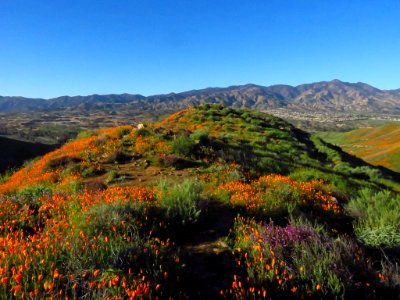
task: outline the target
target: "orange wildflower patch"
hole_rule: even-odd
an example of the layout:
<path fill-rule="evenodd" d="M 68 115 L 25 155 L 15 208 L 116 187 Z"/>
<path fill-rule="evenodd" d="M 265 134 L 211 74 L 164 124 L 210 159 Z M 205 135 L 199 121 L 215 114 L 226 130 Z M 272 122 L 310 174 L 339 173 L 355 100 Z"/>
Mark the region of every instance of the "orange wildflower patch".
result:
<path fill-rule="evenodd" d="M 109 250 L 115 238 L 122 237 L 122 233 L 112 229 L 112 234 L 108 236 L 93 236 L 86 232 L 77 229 L 71 218 L 70 214 L 77 210 L 86 211 L 93 205 L 104 203 L 108 204 L 115 203 L 141 202 L 150 204 L 155 203 L 155 193 L 153 189 L 140 187 L 112 187 L 106 190 L 97 192 L 86 191 L 81 194 L 73 196 L 68 196 L 61 194 L 46 195 L 37 200 L 39 207 L 34 213 L 24 206 L 9 199 L 0 200 L 0 267 L 0 287 L 6 287 L 6 290 L 0 291 L 0 297 L 10 296 L 23 297 L 23 291 L 31 298 L 59 297 L 63 295 L 70 295 L 71 289 L 85 288 L 93 291 L 101 289 L 121 293 L 118 298 L 128 297 L 147 297 L 150 293 L 160 283 L 150 281 L 145 278 L 146 273 L 142 269 L 129 272 L 125 278 L 122 274 L 107 275 L 107 270 L 96 269 L 85 271 L 84 275 L 66 273 L 64 266 L 60 263 L 67 252 L 80 253 L 96 253 Z M 160 258 L 160 247 L 168 247 L 170 243 L 154 239 L 144 251 L 154 251 Z M 18 221 L 32 226 L 32 234 L 26 234 L 23 229 L 18 227 Z M 163 266 L 159 265 L 160 274 L 164 274 Z M 33 226 L 36 218 L 41 225 Z M 126 232 L 122 231 L 124 240 L 127 240 Z M 102 247 L 100 240 L 107 241 Z M 87 218 L 86 222 L 89 226 L 91 220 Z M 26 209 L 26 217 L 22 214 Z M 74 210 L 70 211 L 73 204 Z"/>
<path fill-rule="evenodd" d="M 47 170 L 47 167 L 51 161 L 53 161 L 62 157 L 77 157 L 84 151 L 89 148 L 92 141 L 96 139 L 96 137 L 91 137 L 87 138 L 81 139 L 68 143 L 63 147 L 45 155 L 31 166 L 23 168 L 12 175 L 8 180 L 8 181 L 0 185 L 0 195 L 11 191 L 20 190 L 28 186 L 31 186 L 38 183 L 49 182 L 55 182 L 59 177 L 61 170 L 59 169 L 51 170 Z"/>
<path fill-rule="evenodd" d="M 113 203 L 118 202 L 122 204 L 130 202 L 138 202 L 153 203 L 155 200 L 155 193 L 153 189 L 144 187 L 111 187 L 103 191 L 95 192 L 87 190 L 81 194 L 77 196 L 79 200 L 82 210 L 87 211 L 90 206 L 101 203 L 105 203 L 109 204 Z"/>
<path fill-rule="evenodd" d="M 170 115 L 159 123 L 154 124 L 154 127 L 164 127 L 167 125 L 175 124 L 181 117 L 185 115 L 189 112 L 195 111 L 195 109 L 193 108 L 187 108 L 187 109 L 174 113 Z"/>
<path fill-rule="evenodd" d="M 291 196 L 295 199 L 286 199 L 289 201 L 294 201 L 305 204 L 315 205 L 320 207 L 324 210 L 335 212 L 340 212 L 341 208 L 334 197 L 330 193 L 321 191 L 320 188 L 323 184 L 323 182 L 319 180 L 314 180 L 310 182 L 302 182 L 296 181 L 286 176 L 275 174 L 260 177 L 258 180 L 251 183 L 246 183 L 239 181 L 231 182 L 224 184 L 219 187 L 219 190 L 228 192 L 231 204 L 236 205 L 242 205 L 249 209 L 260 208 L 269 201 L 267 195 L 274 194 L 280 196 L 280 192 L 282 189 L 286 189 L 295 196 Z"/>
<path fill-rule="evenodd" d="M 99 156 L 106 156 L 116 150 L 117 147 L 116 142 L 119 138 L 118 134 L 121 129 L 132 128 L 131 126 L 121 126 L 119 127 L 102 129 L 97 132 L 115 140 L 106 142 L 106 147 L 100 143 L 97 142 L 99 138 L 98 136 L 93 136 L 76 140 L 68 143 L 59 149 L 56 150 L 45 155 L 30 166 L 24 167 L 15 173 L 4 183 L 0 185 L 0 194 L 2 194 L 21 189 L 38 183 L 51 182 L 56 182 L 60 179 L 61 167 L 49 168 L 49 165 L 57 159 L 68 158 L 89 160 L 81 163 L 88 163 L 91 157 L 87 157 L 88 153 Z"/>
<path fill-rule="evenodd" d="M 148 138 L 140 136 L 139 135 L 136 139 L 134 148 L 135 152 L 136 152 L 140 154 L 146 153 L 148 151 L 154 148 L 153 145 L 152 141 Z"/>

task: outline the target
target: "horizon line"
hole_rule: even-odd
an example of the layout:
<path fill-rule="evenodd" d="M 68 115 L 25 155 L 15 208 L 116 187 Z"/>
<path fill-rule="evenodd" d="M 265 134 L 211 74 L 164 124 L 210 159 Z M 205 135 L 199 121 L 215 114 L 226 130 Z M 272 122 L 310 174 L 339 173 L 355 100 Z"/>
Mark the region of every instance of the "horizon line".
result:
<path fill-rule="evenodd" d="M 264 85 L 252 83 L 236 84 L 225 86 L 210 86 L 203 88 L 198 88 L 186 90 L 178 91 L 173 91 L 161 93 L 150 94 L 146 95 L 139 93 L 122 92 L 120 93 L 95 93 L 83 95 L 84 94 L 70 95 L 67 94 L 48 98 L 42 97 L 34 97 L 18 95 L 19 96 L 0 95 L 0 97 L 21 98 L 36 100 L 46 100 L 46 101 L 64 97 L 71 97 L 69 98 L 78 97 L 101 96 L 120 95 L 128 95 L 141 96 L 146 98 L 150 97 L 166 95 L 173 94 L 178 94 L 190 92 L 195 91 L 199 91 L 211 89 L 227 89 L 237 87 L 249 86 L 254 85 L 252 86 L 267 87 L 265 88 L 276 86 L 289 86 L 295 88 L 304 85 L 314 84 L 321 83 L 338 82 L 346 84 L 365 84 L 381 91 L 396 91 L 400 88 L 386 89 L 381 89 L 377 87 L 367 83 L 359 81 L 355 82 L 344 81 L 339 79 L 328 80 L 316 81 L 307 83 L 303 83 L 295 85 L 288 84 L 282 83 L 268 85 Z"/>

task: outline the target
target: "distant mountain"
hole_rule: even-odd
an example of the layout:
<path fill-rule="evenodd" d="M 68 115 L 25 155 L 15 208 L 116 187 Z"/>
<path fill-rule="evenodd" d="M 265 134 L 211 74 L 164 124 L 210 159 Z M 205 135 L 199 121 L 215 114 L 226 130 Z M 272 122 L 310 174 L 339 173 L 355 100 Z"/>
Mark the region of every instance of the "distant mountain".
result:
<path fill-rule="evenodd" d="M 78 106 L 79 107 L 87 107 L 89 108 L 96 105 L 107 104 L 107 103 L 118 104 L 127 103 L 140 100 L 144 100 L 145 98 L 144 96 L 138 95 L 125 94 L 117 95 L 113 94 L 109 95 L 98 95 L 94 95 L 86 96 L 73 96 L 75 97 L 66 96 L 50 99 L 48 101 L 48 106 L 46 106 L 50 109 L 61 109 L 74 107 Z"/>
<path fill-rule="evenodd" d="M 98 95 L 83 96 L 63 96 L 46 100 L 46 99 L 35 98 L 13 97 L 8 96 L 4 97 L 0 96 L 0 112 L 24 112 L 45 110 L 74 109 L 80 108 L 85 109 L 92 109 L 107 104 L 116 104 L 114 105 L 133 102 L 146 99 L 146 97 L 139 95 L 126 94 L 116 95 L 113 94 L 109 95 Z"/>
<path fill-rule="evenodd" d="M 38 99 L 19 97 L 0 96 L 0 112 L 12 112 L 31 111 L 35 111 L 43 109 L 47 107 L 48 106 L 48 102 L 46 100 L 42 99 Z"/>
<path fill-rule="evenodd" d="M 74 109 L 90 110 L 99 109 L 117 109 L 123 107 L 138 108 L 145 110 L 163 109 L 168 110 L 177 110 L 185 107 L 207 103 L 217 103 L 237 108 L 245 107 L 263 110 L 273 108 L 287 108 L 304 111 L 350 112 L 365 113 L 385 113 L 400 114 L 400 89 L 394 90 L 381 90 L 364 83 L 349 83 L 338 80 L 333 80 L 295 86 L 284 85 L 262 86 L 251 84 L 221 88 L 209 88 L 184 92 L 149 96 L 127 94 L 115 95 L 66 96 L 50 99 L 34 99 L 19 97 L 0 97 L 0 112 L 21 112 L 47 110 Z"/>

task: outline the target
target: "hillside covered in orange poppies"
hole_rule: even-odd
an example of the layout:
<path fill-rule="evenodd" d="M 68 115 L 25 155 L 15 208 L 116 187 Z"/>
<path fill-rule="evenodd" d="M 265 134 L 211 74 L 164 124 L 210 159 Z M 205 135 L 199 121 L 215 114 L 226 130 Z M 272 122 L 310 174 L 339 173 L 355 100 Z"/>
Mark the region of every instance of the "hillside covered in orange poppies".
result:
<path fill-rule="evenodd" d="M 393 123 L 378 127 L 361 128 L 348 132 L 331 132 L 321 133 L 320 136 L 332 144 L 336 144 L 341 147 L 346 151 L 357 156 L 374 165 L 380 165 L 400 173 L 400 125 L 396 123 Z"/>
<path fill-rule="evenodd" d="M 279 118 L 248 109 L 233 109 L 218 105 L 204 105 L 174 113 L 160 122 L 138 126 L 123 126 L 79 133 L 77 138 L 58 149 L 30 162 L 12 174 L 1 176 L 0 188 L 0 299 L 40 299 L 49 298 L 72 299 L 301 299 L 340 298 L 387 299 L 397 297 L 400 292 L 400 276 L 398 265 L 400 238 L 400 194 L 399 174 L 388 169 L 375 167 L 320 139 L 296 128 Z"/>

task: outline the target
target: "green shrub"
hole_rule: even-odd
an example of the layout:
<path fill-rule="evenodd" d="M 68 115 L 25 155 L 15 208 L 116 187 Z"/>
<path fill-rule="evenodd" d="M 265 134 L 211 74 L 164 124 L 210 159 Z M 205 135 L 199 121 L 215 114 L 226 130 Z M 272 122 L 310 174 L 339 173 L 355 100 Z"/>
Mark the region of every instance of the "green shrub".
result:
<path fill-rule="evenodd" d="M 200 144 L 203 144 L 209 141 L 209 134 L 207 130 L 201 129 L 196 131 L 190 135 L 190 139 L 192 139 L 194 141 L 199 141 Z"/>
<path fill-rule="evenodd" d="M 119 138 L 125 137 L 124 136 L 129 134 L 131 131 L 131 129 L 129 128 L 120 128 L 117 132 L 118 139 Z"/>
<path fill-rule="evenodd" d="M 109 184 L 110 183 L 117 179 L 118 177 L 118 172 L 115 170 L 111 170 L 107 172 L 107 175 L 105 183 Z"/>
<path fill-rule="evenodd" d="M 358 197 L 350 201 L 347 206 L 347 210 L 356 220 L 354 223 L 354 230 L 359 239 L 369 246 L 396 246 L 400 245 L 400 196 L 393 194 L 387 190 L 378 192 L 376 193 L 369 189 L 363 189 L 360 192 Z"/>
<path fill-rule="evenodd" d="M 165 181 L 161 181 L 158 186 L 159 192 L 159 202 L 161 207 L 165 212 L 167 218 L 174 223 L 180 223 L 184 225 L 189 223 L 193 223 L 197 221 L 201 212 L 201 211 L 198 207 L 198 203 L 201 198 L 201 194 L 203 190 L 202 184 L 192 180 L 185 180 L 183 183 L 173 186 Z"/>
<path fill-rule="evenodd" d="M 84 178 L 91 177 L 95 176 L 97 172 L 96 169 L 95 169 L 91 167 L 85 167 L 81 172 L 81 174 Z"/>
<path fill-rule="evenodd" d="M 233 247 L 240 250 L 243 265 L 245 265 L 248 276 L 246 284 L 257 287 L 262 286 L 279 293 L 278 290 L 289 290 L 294 282 L 299 298 L 308 294 L 318 298 L 338 298 L 342 297 L 347 284 L 351 285 L 351 275 L 348 271 L 348 261 L 354 261 L 354 253 L 348 250 L 355 249 L 347 241 L 331 240 L 325 230 L 320 225 L 313 225 L 307 221 L 297 220 L 292 221 L 284 228 L 271 223 L 267 224 L 260 224 L 251 219 L 246 221 L 242 218 L 237 218 L 234 227 L 233 235 L 235 239 Z M 274 284 L 282 279 L 278 286 Z"/>
<path fill-rule="evenodd" d="M 83 131 L 78 133 L 77 138 L 78 139 L 88 138 L 89 137 L 96 136 L 98 135 L 95 131 L 91 130 L 86 130 L 88 131 Z"/>
<path fill-rule="evenodd" d="M 145 204 L 139 202 L 135 203 L 120 204 L 118 203 L 97 205 L 90 208 L 88 212 L 84 214 L 84 218 L 91 218 L 90 226 L 86 226 L 84 230 L 87 234 L 95 236 L 98 235 L 108 236 L 117 233 L 124 233 L 133 238 L 137 236 L 139 232 L 138 220 L 144 218 L 146 207 L 145 209 Z M 83 223 L 86 220 L 82 219 Z"/>
<path fill-rule="evenodd" d="M 282 165 L 276 160 L 269 157 L 263 157 L 256 161 L 256 166 L 255 166 L 257 170 L 263 173 L 283 173 L 284 171 L 284 169 Z"/>
<path fill-rule="evenodd" d="M 36 185 L 30 186 L 17 193 L 18 196 L 28 199 L 38 199 L 45 195 L 51 194 L 52 193 L 52 189 L 50 185 L 42 184 L 38 184 Z"/>
<path fill-rule="evenodd" d="M 145 217 L 145 207 L 139 203 L 122 205 L 118 203 L 111 204 L 102 204 L 91 207 L 89 211 L 83 214 L 78 214 L 73 218 L 77 228 L 76 232 L 84 232 L 85 236 L 90 237 L 96 237 L 96 247 L 90 247 L 81 252 L 85 247 L 78 238 L 76 245 L 71 250 L 65 267 L 69 272 L 74 273 L 81 272 L 86 269 L 102 267 L 103 268 L 121 268 L 120 262 L 121 258 L 119 256 L 125 251 L 134 249 L 139 254 L 147 246 L 146 239 L 139 235 L 139 224 L 142 224 L 141 219 Z M 108 242 L 104 240 L 106 236 L 109 238 Z M 134 267 L 127 265 L 124 267 Z"/>
<path fill-rule="evenodd" d="M 336 297 L 342 295 L 344 291 L 344 283 L 338 275 L 341 273 L 345 272 L 346 266 L 341 261 L 340 253 L 337 252 L 338 248 L 333 245 L 325 244 L 317 240 L 310 242 L 300 242 L 296 244 L 292 252 L 293 262 L 297 270 L 299 270 L 298 275 L 301 280 L 305 280 L 311 283 L 310 288 L 315 290 L 315 288 L 318 284 L 321 288 L 322 295 L 335 295 Z"/>
<path fill-rule="evenodd" d="M 195 143 L 193 140 L 186 136 L 180 136 L 174 141 L 172 146 L 173 152 L 179 155 L 187 157 L 194 153 Z"/>
<path fill-rule="evenodd" d="M 135 137 L 142 136 L 142 137 L 146 137 L 151 135 L 151 133 L 148 129 L 144 128 L 140 128 L 142 129 L 138 129 L 135 133 Z"/>
<path fill-rule="evenodd" d="M 7 181 L 11 175 L 12 175 L 14 171 L 12 169 L 8 170 L 4 171 L 6 172 L 0 173 L 0 184 L 1 184 Z"/>
<path fill-rule="evenodd" d="M 68 183 L 68 188 L 71 193 L 76 193 L 80 192 L 83 188 L 83 184 L 81 182 L 74 180 L 73 180 Z"/>
<path fill-rule="evenodd" d="M 337 194 L 343 195 L 341 197 L 347 198 L 360 188 L 360 185 L 350 178 L 345 176 L 333 173 L 331 174 L 320 170 L 308 168 L 300 168 L 302 169 L 297 169 L 290 173 L 290 177 L 295 180 L 305 182 L 314 180 L 319 179 L 324 181 L 328 183 L 332 186 L 333 191 Z"/>

